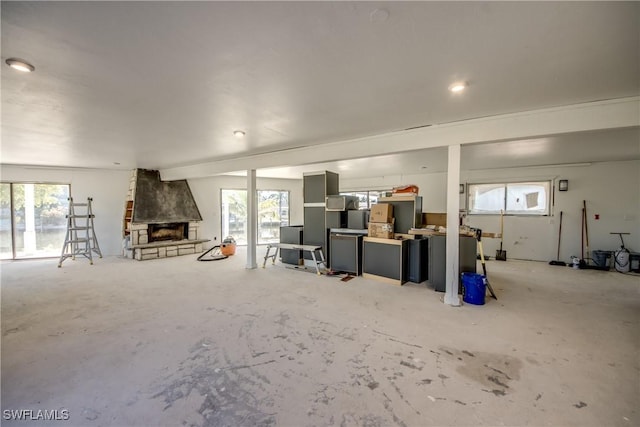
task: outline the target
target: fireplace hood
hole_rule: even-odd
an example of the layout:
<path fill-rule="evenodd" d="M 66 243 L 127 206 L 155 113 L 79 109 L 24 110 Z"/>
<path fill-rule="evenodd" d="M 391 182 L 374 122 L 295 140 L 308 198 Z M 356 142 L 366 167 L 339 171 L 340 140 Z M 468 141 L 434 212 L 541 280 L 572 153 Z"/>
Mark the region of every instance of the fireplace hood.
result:
<path fill-rule="evenodd" d="M 198 221 L 203 221 L 189 186 L 187 180 L 161 181 L 159 170 L 137 169 L 133 208 L 132 223 L 146 223 L 150 224 Z"/>

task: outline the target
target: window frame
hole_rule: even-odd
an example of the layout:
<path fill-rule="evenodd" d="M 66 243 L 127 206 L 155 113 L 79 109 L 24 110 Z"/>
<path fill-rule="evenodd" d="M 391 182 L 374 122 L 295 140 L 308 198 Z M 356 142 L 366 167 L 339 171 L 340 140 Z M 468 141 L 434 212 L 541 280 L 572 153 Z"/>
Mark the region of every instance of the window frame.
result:
<path fill-rule="evenodd" d="M 256 199 L 259 204 L 259 193 L 264 192 L 287 193 L 287 205 L 286 210 L 287 212 L 286 223 L 290 225 L 291 199 L 291 191 L 286 189 L 258 189 L 256 192 Z M 225 227 L 224 220 L 225 222 L 225 216 L 223 212 L 224 203 L 223 202 L 223 193 L 226 191 L 230 191 L 243 192 L 247 194 L 247 188 L 220 188 L 219 196 L 220 198 L 220 232 L 223 234 Z M 263 241 L 260 236 L 260 213 L 259 210 L 256 220 L 256 230 L 258 231 L 257 240 L 256 239 L 258 245 L 265 245 L 271 243 L 268 241 Z M 248 222 L 248 212 L 246 211 L 244 219 L 245 224 L 244 237 L 244 241 L 237 241 L 238 246 L 245 246 L 248 244 L 246 223 Z M 280 219 L 280 226 L 283 226 L 282 216 Z M 221 240 L 229 236 L 223 235 Z M 245 210 L 247 207 L 245 204 Z"/>
<path fill-rule="evenodd" d="M 18 225 L 15 216 L 16 216 L 15 205 L 15 194 L 14 185 L 34 185 L 67 186 L 67 193 L 69 198 L 72 197 L 72 187 L 71 183 L 65 182 L 37 181 L 20 181 L 2 180 L 0 183 L 4 185 L 9 185 L 9 203 L 10 235 L 11 257 L 0 258 L 2 260 L 22 260 L 45 259 L 56 258 L 60 255 L 51 253 L 52 254 L 28 256 L 19 255 L 17 245 L 18 240 L 17 236 L 18 230 Z M 64 243 L 64 237 L 59 249 L 60 251 Z M 68 198 L 67 199 L 66 211 L 68 214 Z M 66 232 L 66 225 L 65 227 L 65 234 Z"/>
<path fill-rule="evenodd" d="M 367 206 L 359 205 L 358 210 L 366 210 L 371 209 L 371 206 L 376 203 L 371 203 L 371 193 L 378 193 L 378 198 L 377 196 L 376 202 L 377 204 L 377 199 L 384 196 L 380 196 L 380 193 L 390 192 L 392 190 L 356 190 L 352 191 L 345 191 L 339 192 L 339 195 L 350 196 L 357 196 L 358 193 L 366 193 Z"/>
<path fill-rule="evenodd" d="M 551 216 L 552 210 L 552 197 L 553 187 L 551 178 L 542 180 L 503 181 L 466 183 L 466 210 L 468 215 L 502 215 L 529 217 Z M 531 211 L 507 209 L 509 205 L 509 186 L 525 185 L 523 184 L 539 185 L 545 188 L 545 205 L 543 210 Z M 475 199 L 475 192 L 473 188 L 477 186 L 494 186 L 497 188 L 502 188 L 504 195 L 502 201 L 502 208 L 497 210 L 487 210 L 481 211 L 474 209 Z"/>

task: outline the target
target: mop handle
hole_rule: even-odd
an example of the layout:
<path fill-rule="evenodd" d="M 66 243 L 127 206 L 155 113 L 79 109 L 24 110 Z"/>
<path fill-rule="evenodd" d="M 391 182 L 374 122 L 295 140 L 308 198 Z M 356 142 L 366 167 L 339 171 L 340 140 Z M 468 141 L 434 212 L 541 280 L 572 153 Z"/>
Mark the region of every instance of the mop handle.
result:
<path fill-rule="evenodd" d="M 561 211 L 560 214 L 559 232 L 558 241 L 557 256 L 556 260 L 559 260 L 560 258 L 560 253 L 561 235 L 562 227 L 563 211 Z"/>

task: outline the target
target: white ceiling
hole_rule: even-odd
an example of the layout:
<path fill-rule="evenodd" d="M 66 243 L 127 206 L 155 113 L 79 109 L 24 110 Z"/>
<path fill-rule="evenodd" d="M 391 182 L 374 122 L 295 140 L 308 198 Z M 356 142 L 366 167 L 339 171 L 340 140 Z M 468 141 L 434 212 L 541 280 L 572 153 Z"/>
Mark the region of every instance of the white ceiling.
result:
<path fill-rule="evenodd" d="M 24 75 L 2 66 L 2 163 L 128 169 L 137 167 L 158 169 L 195 164 L 382 134 L 422 126 L 587 102 L 640 95 L 640 2 L 85 2 L 2 2 L 2 59 L 19 56 L 35 64 L 36 72 Z M 473 169 L 640 158 L 638 127 L 633 127 L 464 146 L 462 169 Z M 385 155 L 374 174 L 437 172 L 446 167 L 446 149 Z M 333 169 L 348 178 L 372 173 L 368 160 L 354 160 L 259 171 L 262 176 L 300 177 L 303 170 Z M 464 95 L 452 95 L 446 88 L 457 79 L 470 84 Z M 238 128 L 248 133 L 241 141 L 231 134 Z"/>

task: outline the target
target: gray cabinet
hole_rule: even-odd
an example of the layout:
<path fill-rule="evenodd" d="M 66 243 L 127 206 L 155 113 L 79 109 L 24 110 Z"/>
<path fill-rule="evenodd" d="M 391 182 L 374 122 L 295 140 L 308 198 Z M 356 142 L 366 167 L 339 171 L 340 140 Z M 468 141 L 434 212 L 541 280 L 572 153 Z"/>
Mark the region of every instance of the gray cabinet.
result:
<path fill-rule="evenodd" d="M 303 244 L 303 226 L 284 226 L 280 228 L 280 243 Z M 294 265 L 301 265 L 303 262 L 302 251 L 290 249 L 280 249 L 281 262 Z"/>
<path fill-rule="evenodd" d="M 360 275 L 362 271 L 362 251 L 363 235 L 350 235 L 330 233 L 330 263 L 332 271 L 350 273 L 356 275 Z"/>
<path fill-rule="evenodd" d="M 394 233 L 407 234 L 411 228 L 420 228 L 422 221 L 422 196 L 393 196 L 391 197 L 383 197 L 378 200 L 379 203 L 387 203 L 393 205 L 393 215 L 395 219 L 394 229 Z"/>
<path fill-rule="evenodd" d="M 412 239 L 408 240 L 408 258 L 406 267 L 407 273 L 407 281 L 415 283 L 421 283 L 428 279 L 428 247 L 429 239 Z"/>
<path fill-rule="evenodd" d="M 324 204 L 328 195 L 339 195 L 339 175 L 336 173 L 325 171 L 324 172 L 310 173 L 303 174 L 303 199 L 305 204 L 310 203 L 320 203 Z"/>
<path fill-rule="evenodd" d="M 403 240 L 385 239 L 369 237 L 363 238 L 363 277 L 370 278 L 397 285 L 401 285 L 406 282 L 405 265 L 406 265 L 408 249 L 408 240 Z"/>
<path fill-rule="evenodd" d="M 428 281 L 433 285 L 435 290 L 440 292 L 444 292 L 446 288 L 446 236 L 430 236 L 428 239 Z M 466 272 L 476 272 L 477 254 L 477 243 L 475 237 L 464 236 L 460 236 L 459 251 L 459 273 Z"/>
<path fill-rule="evenodd" d="M 332 219 L 325 216 L 325 205 L 326 197 L 330 195 L 337 195 L 339 191 L 339 178 L 338 174 L 332 172 L 324 171 L 325 172 L 308 173 L 303 176 L 304 214 L 304 224 L 303 243 L 306 245 L 316 245 L 321 246 L 326 259 L 329 260 L 328 245 L 328 228 L 327 219 Z M 311 259 L 310 253 L 304 253 L 304 259 Z"/>

